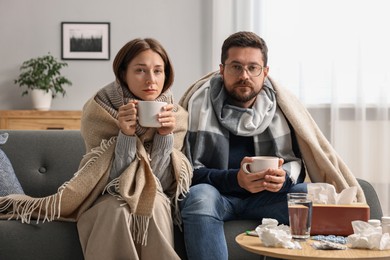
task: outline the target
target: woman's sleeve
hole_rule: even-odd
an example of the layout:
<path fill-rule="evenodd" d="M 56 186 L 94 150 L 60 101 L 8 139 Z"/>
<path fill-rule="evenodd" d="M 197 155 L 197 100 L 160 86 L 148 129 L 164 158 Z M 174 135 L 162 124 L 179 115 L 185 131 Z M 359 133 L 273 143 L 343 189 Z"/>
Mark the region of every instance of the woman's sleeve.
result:
<path fill-rule="evenodd" d="M 157 132 L 154 137 L 152 150 L 151 153 L 151 167 L 155 175 L 160 181 L 164 190 L 170 187 L 174 179 L 172 172 L 171 165 L 171 155 L 173 147 L 173 140 L 174 142 L 173 134 L 165 135 L 159 135 Z"/>
<path fill-rule="evenodd" d="M 120 176 L 120 175 L 130 164 L 133 161 L 135 157 L 136 151 L 136 136 L 128 136 L 124 135 L 120 130 L 118 137 L 117 142 L 115 149 L 115 154 L 113 163 L 110 174 L 110 178 L 111 180 Z"/>

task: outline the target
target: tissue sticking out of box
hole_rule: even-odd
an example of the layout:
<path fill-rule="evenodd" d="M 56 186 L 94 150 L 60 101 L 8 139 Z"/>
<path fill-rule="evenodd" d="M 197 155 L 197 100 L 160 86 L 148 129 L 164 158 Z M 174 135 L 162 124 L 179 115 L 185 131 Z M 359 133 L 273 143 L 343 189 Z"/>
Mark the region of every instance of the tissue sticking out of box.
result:
<path fill-rule="evenodd" d="M 264 246 L 269 247 L 280 247 L 292 249 L 303 249 L 298 242 L 292 240 L 292 238 L 289 226 L 283 225 L 284 224 L 278 225 L 278 220 L 269 218 L 264 218 L 261 225 L 260 225 L 255 229 L 258 235 Z"/>
<path fill-rule="evenodd" d="M 382 230 L 375 227 L 364 221 L 352 221 L 352 226 L 355 233 L 347 237 L 347 241 L 351 246 L 351 248 L 374 249 L 372 250 L 386 250 L 390 249 L 390 237 L 389 233 L 382 234 Z"/>
<path fill-rule="evenodd" d="M 308 193 L 314 204 L 339 204 L 337 205 L 346 204 L 351 204 L 356 202 L 357 187 L 350 187 L 343 190 L 339 193 L 337 193 L 333 185 L 326 183 L 309 183 L 307 186 Z"/>

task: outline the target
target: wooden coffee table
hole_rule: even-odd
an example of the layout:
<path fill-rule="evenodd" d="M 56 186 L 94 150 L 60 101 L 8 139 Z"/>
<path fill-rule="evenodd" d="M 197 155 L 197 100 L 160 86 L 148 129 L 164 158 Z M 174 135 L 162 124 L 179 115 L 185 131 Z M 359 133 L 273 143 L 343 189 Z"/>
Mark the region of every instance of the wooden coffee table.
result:
<path fill-rule="evenodd" d="M 302 249 L 292 249 L 269 247 L 264 246 L 258 237 L 246 235 L 244 232 L 236 237 L 236 242 L 244 249 L 251 252 L 261 255 L 292 260 L 339 260 L 348 259 L 363 260 L 386 259 L 390 259 L 390 250 L 385 250 L 381 251 L 377 250 L 353 249 L 349 248 L 346 250 L 316 250 L 310 245 L 315 241 L 309 240 L 301 243 Z"/>

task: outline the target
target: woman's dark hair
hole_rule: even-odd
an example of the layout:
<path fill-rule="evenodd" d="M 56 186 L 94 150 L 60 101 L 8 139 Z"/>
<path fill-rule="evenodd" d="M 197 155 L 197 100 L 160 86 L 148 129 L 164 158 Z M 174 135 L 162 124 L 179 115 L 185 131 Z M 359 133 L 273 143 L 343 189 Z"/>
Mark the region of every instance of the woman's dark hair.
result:
<path fill-rule="evenodd" d="M 129 64 L 136 56 L 142 52 L 147 50 L 151 50 L 159 54 L 164 62 L 165 82 L 164 80 L 163 92 L 167 90 L 172 84 L 174 80 L 174 70 L 171 62 L 167 53 L 161 44 L 157 40 L 150 38 L 140 39 L 142 38 L 138 38 L 128 42 L 120 49 L 115 58 L 113 62 L 113 70 L 117 80 L 123 85 L 127 86 L 125 79 L 127 68 Z"/>
<path fill-rule="evenodd" d="M 256 34 L 252 32 L 251 32 L 241 31 L 243 32 L 238 32 L 231 35 L 225 40 L 222 46 L 221 57 L 221 64 L 225 64 L 225 62 L 228 58 L 228 50 L 233 47 L 251 47 L 260 49 L 263 57 L 263 60 L 264 66 L 267 66 L 268 56 L 268 48 L 264 40 Z"/>

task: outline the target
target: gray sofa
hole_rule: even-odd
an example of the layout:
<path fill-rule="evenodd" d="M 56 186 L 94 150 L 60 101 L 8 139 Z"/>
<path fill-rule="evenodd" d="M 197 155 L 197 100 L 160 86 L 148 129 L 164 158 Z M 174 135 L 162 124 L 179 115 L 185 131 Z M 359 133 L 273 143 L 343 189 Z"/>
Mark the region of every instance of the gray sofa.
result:
<path fill-rule="evenodd" d="M 73 176 L 85 151 L 84 144 L 79 131 L 61 130 L 40 131 L 36 130 L 25 131 L 11 130 L 0 130 L 0 134 L 4 132 L 9 132 L 8 142 L 0 148 L 8 155 L 16 174 L 26 194 L 36 197 L 41 197 L 55 193 L 58 187 Z M 30 259 L 53 260 L 72 260 L 83 259 L 83 256 L 77 233 L 76 223 L 56 221 L 52 222 L 24 224 L 14 220 L 0 220 L 0 259 L 5 260 L 15 259 L 19 260 Z M 248 259 L 263 259 L 263 257 L 244 251 L 235 241 L 235 237 L 246 230 L 252 229 L 258 225 L 258 221 L 230 221 L 225 223 L 225 231 L 229 252 L 229 259 L 241 260 Z M 380 218 L 382 214 L 381 206 L 375 191 L 370 184 L 363 180 L 359 180 L 366 194 L 370 208 L 372 218 Z M 182 232 L 175 228 L 175 248 L 182 259 L 186 259 Z"/>

